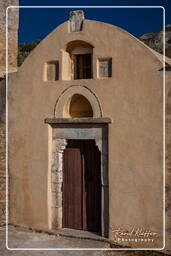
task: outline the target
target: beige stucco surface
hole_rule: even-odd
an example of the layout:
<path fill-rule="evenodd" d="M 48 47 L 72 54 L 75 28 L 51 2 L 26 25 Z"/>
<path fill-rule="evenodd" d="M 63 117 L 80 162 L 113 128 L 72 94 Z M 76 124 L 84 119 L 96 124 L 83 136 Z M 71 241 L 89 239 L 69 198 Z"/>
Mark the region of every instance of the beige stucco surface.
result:
<path fill-rule="evenodd" d="M 162 108 L 163 100 L 163 72 L 159 71 L 162 67 L 161 63 L 151 51 L 128 33 L 115 26 L 85 19 L 82 32 L 68 32 L 68 21 L 61 25 L 45 38 L 28 57 L 16 73 L 9 77 L 8 95 L 9 121 L 8 128 L 10 190 L 10 223 L 42 229 L 51 227 L 51 218 L 49 208 L 50 200 L 49 181 L 50 183 L 49 163 L 50 159 L 49 148 L 51 141 L 51 127 L 43 122 L 46 117 L 53 117 L 56 101 L 66 89 L 72 86 L 84 86 L 91 90 L 100 103 L 103 117 L 110 117 L 113 123 L 109 125 L 109 238 L 113 238 L 112 229 L 119 228 L 129 229 L 133 227 L 148 229 L 159 233 L 160 237 L 156 243 L 150 246 L 162 247 L 163 185 L 163 157 L 162 153 L 163 139 L 162 135 L 163 131 L 163 112 Z M 61 81 L 62 51 L 71 40 L 83 40 L 93 45 L 93 79 L 71 80 Z M 112 77 L 103 79 L 97 78 L 97 58 L 112 57 Z M 59 81 L 50 82 L 44 81 L 44 66 L 47 61 L 59 60 Z M 56 117 L 60 117 L 56 112 Z"/>
<path fill-rule="evenodd" d="M 166 196 L 166 250 L 171 250 L 171 236 L 170 232 L 171 220 L 171 207 L 170 203 L 171 199 L 171 192 L 170 188 L 171 180 L 171 163 L 170 159 L 171 153 L 171 72 L 169 71 L 167 72 L 166 73 L 166 95 L 165 93 L 166 99 L 166 176 L 165 174 L 166 182 L 166 190 L 165 188 Z"/>

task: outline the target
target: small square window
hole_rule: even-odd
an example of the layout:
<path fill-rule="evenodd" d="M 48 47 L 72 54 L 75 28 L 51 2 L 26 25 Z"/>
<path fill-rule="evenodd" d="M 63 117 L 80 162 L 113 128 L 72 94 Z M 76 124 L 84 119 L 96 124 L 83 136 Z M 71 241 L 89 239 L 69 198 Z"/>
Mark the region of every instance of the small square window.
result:
<path fill-rule="evenodd" d="M 59 80 L 59 62 L 57 61 L 50 61 L 52 62 L 48 62 L 46 65 L 46 80 L 49 81 L 54 81 Z"/>
<path fill-rule="evenodd" d="M 112 58 L 105 58 L 103 59 L 99 59 L 98 62 L 98 77 L 102 78 L 105 77 L 103 78 L 107 77 L 111 77 L 112 75 Z"/>

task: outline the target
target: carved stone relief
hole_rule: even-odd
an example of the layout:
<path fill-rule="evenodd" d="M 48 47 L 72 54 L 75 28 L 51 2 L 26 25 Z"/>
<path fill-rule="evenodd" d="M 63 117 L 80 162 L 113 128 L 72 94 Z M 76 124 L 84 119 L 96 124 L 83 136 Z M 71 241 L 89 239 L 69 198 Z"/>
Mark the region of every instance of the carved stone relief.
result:
<path fill-rule="evenodd" d="M 84 17 L 84 12 L 81 10 L 78 10 L 70 12 L 69 18 L 70 24 L 70 32 L 77 32 L 82 30 L 83 23 Z"/>

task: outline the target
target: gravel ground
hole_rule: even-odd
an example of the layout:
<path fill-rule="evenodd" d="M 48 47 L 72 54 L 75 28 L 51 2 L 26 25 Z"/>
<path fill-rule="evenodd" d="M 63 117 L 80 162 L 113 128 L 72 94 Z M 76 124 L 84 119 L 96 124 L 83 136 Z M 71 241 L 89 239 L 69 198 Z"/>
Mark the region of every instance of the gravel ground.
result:
<path fill-rule="evenodd" d="M 84 239 L 86 240 L 64 237 L 54 235 L 50 235 L 42 233 L 38 233 L 33 231 L 24 230 L 16 228 L 10 227 L 9 232 L 9 243 L 8 243 L 10 248 L 66 248 L 109 248 L 109 244 L 104 242 Z M 24 255 L 38 256 L 42 255 L 51 256 L 64 256 L 62 255 L 70 256 L 80 256 L 84 255 L 97 256 L 103 256 L 103 251 L 65 251 L 40 251 L 42 250 L 34 251 L 28 251 L 20 250 L 22 251 L 10 250 L 5 249 L 5 228 L 0 229 L 0 255 L 5 256 L 13 255 L 12 256 Z"/>
<path fill-rule="evenodd" d="M 109 244 L 105 242 L 85 239 L 86 240 L 75 238 L 71 238 L 53 235 L 51 235 L 44 233 L 40 233 L 28 230 L 11 227 L 9 229 L 9 247 L 12 248 L 71 248 L 109 248 Z M 7 250 L 5 246 L 5 227 L 0 228 L 0 256 L 21 256 L 19 255 L 28 256 L 83 256 L 87 255 L 92 256 L 133 256 L 160 256 L 165 255 L 159 252 L 137 251 L 119 251 L 89 250 L 91 251 L 86 250 L 76 251 L 72 250 L 66 251 L 68 250 L 56 251 L 44 251 L 40 250 L 32 251 L 34 250 L 29 251 L 23 250 L 18 251 L 16 250 Z"/>

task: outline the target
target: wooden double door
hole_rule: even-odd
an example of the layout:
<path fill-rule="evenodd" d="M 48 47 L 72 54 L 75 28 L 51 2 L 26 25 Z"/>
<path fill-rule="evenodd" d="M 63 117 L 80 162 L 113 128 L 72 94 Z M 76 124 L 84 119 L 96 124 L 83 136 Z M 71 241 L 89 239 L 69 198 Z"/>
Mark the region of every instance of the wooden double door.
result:
<path fill-rule="evenodd" d="M 94 140 L 69 140 L 67 147 L 64 152 L 64 158 L 63 181 L 63 227 L 75 229 L 85 230 L 101 234 L 101 154 L 96 145 Z"/>

